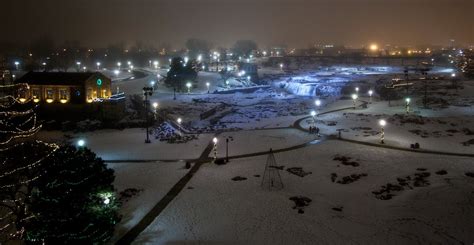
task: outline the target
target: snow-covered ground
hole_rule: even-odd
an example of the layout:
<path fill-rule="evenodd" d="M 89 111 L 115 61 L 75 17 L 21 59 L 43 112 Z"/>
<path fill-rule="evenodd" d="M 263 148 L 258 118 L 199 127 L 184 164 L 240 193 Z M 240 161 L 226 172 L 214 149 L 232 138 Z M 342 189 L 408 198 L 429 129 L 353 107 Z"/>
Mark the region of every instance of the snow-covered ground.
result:
<path fill-rule="evenodd" d="M 450 157 L 397 151 L 329 140 L 322 137 L 318 144 L 309 144 L 299 149 L 276 154 L 277 163 L 285 167 L 281 172 L 284 190 L 272 192 L 263 191 L 260 186 L 267 156 L 235 159 L 223 167 L 205 163 L 181 193 L 136 240 L 137 244 L 225 243 L 240 244 L 410 244 L 418 243 L 439 244 L 472 243 L 474 226 L 473 196 L 474 179 L 464 174 L 474 170 L 471 158 Z M 214 136 L 218 133 L 218 157 L 225 156 L 225 139 L 229 138 L 229 155 L 233 156 L 287 148 L 316 140 L 315 135 L 290 127 L 299 119 L 309 116 L 313 109 L 319 113 L 351 107 L 353 102 L 340 92 L 361 85 L 359 104 L 370 99 L 365 94 L 367 88 L 374 88 L 379 81 L 400 77 L 401 67 L 335 67 L 292 70 L 290 74 L 275 68 L 264 68 L 259 71 L 269 85 L 242 91 L 243 81 L 234 80 L 227 86 L 219 74 L 211 72 L 199 72 L 197 82 L 189 93 L 178 93 L 175 101 L 172 89 L 158 81 L 150 101 L 160 103 L 157 112 L 174 121 L 181 117 L 183 126 L 198 137 L 184 143 L 174 144 L 151 137 L 152 144 L 145 144 L 145 129 L 105 130 L 73 134 L 67 139 L 59 132 L 42 132 L 38 137 L 42 139 L 74 141 L 83 138 L 89 148 L 106 160 L 170 160 L 170 162 L 144 162 L 108 163 L 117 172 L 116 187 L 119 192 L 129 188 L 144 189 L 124 203 L 121 212 L 125 218 L 119 225 L 114 241 L 134 225 L 186 172 L 181 161 L 199 158 Z M 325 135 L 337 134 L 339 128 L 344 138 L 376 143 L 380 140 L 378 119 L 386 119 L 385 140 L 387 145 L 407 147 L 416 142 L 424 149 L 463 153 L 474 153 L 474 144 L 465 146 L 461 143 L 474 139 L 474 81 L 464 81 L 459 92 L 447 88 L 451 81 L 441 81 L 434 84 L 429 96 L 443 102 L 425 110 L 421 103 L 423 94 L 420 86 L 411 90 L 410 116 L 406 118 L 403 100 L 383 101 L 375 93 L 369 107 L 334 112 L 317 117 L 317 125 Z M 140 78 L 125 77 L 112 84 L 128 94 L 142 94 L 142 88 L 166 74 L 165 68 L 157 71 L 147 69 Z M 404 191 L 391 191 L 396 195 L 389 200 L 380 200 L 373 192 L 388 184 L 399 185 L 401 180 L 410 182 L 411 189 L 404 186 Z M 295 204 L 288 198 L 301 195 L 313 199 L 302 215 L 291 207 Z M 352 157 L 359 165 L 354 167 L 332 160 L 336 154 Z M 289 167 L 301 167 L 311 174 L 302 178 L 285 171 Z M 417 187 L 411 182 L 417 174 L 425 176 L 430 186 Z M 300 121 L 303 129 L 313 124 L 312 118 Z M 436 73 L 443 74 L 453 70 L 437 68 Z M 231 181 L 236 175 L 248 178 L 242 181 Z M 316 109 L 314 99 L 321 99 L 322 105 Z M 347 180 L 356 182 L 346 184 L 336 183 Z M 434 173 L 445 169 L 446 175 Z M 210 95 L 205 83 L 210 83 Z"/>
<path fill-rule="evenodd" d="M 285 189 L 278 191 L 265 191 L 260 186 L 263 177 L 267 156 L 231 160 L 227 165 L 205 164 L 188 184 L 192 189 L 185 188 L 144 232 L 135 240 L 135 244 L 279 244 L 461 244 L 470 244 L 474 239 L 474 217 L 473 198 L 474 178 L 464 175 L 469 171 L 474 171 L 471 158 L 444 157 L 361 146 L 335 141 L 326 142 L 286 153 L 274 154 L 278 165 L 285 167 L 280 173 Z M 389 183 L 397 183 L 397 179 L 423 172 L 431 174 L 426 179 L 429 185 L 424 187 L 412 186 L 398 192 L 389 200 L 379 200 L 372 192 Z M 295 204 L 288 199 L 294 196 L 304 196 L 313 200 L 302 214 L 292 208 Z M 356 167 L 344 165 L 332 159 L 338 154 L 350 157 L 361 165 Z M 367 174 L 367 176 L 348 184 L 336 183 L 344 177 L 352 174 Z M 286 171 L 287 167 L 301 167 L 310 174 L 302 178 Z M 242 181 L 231 181 L 236 176 L 248 178 Z M 434 172 L 444 170 L 448 173 L 443 176 Z M 335 183 L 331 179 L 331 174 L 336 174 Z"/>
<path fill-rule="evenodd" d="M 99 156 L 105 160 L 158 160 L 179 159 L 183 160 L 192 159 L 197 159 L 212 139 L 213 134 L 200 134 L 196 140 L 192 140 L 185 143 L 175 144 L 168 143 L 164 141 L 159 141 L 150 134 L 151 143 L 145 145 L 145 129 L 136 129 L 116 130 L 103 130 L 82 134 L 75 135 L 75 139 L 83 138 L 87 141 L 87 146 Z"/>
<path fill-rule="evenodd" d="M 184 162 L 149 162 L 145 163 L 109 163 L 107 166 L 115 171 L 115 177 L 114 185 L 118 193 L 124 192 L 128 189 L 134 189 L 138 191 L 128 198 L 123 197 L 120 212 L 122 216 L 122 220 L 115 228 L 115 233 L 113 238 L 110 243 L 114 242 L 140 221 L 140 220 L 171 188 L 187 171 L 184 167 Z"/>

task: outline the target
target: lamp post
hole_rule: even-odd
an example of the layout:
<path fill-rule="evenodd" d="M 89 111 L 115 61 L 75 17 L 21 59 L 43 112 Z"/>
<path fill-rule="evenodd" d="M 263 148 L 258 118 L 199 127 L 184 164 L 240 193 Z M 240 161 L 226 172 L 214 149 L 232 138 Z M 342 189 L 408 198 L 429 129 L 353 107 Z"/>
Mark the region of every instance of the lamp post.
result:
<path fill-rule="evenodd" d="M 206 86 L 208 91 L 207 92 L 209 95 L 210 91 L 210 83 L 208 82 L 206 82 Z"/>
<path fill-rule="evenodd" d="M 157 103 L 159 102 L 154 102 L 152 105 L 154 109 L 154 117 L 156 121 L 157 116 L 157 112 L 159 104 Z"/>
<path fill-rule="evenodd" d="M 96 63 L 97 67 L 97 70 L 100 70 L 100 67 L 101 63 L 99 62 Z"/>
<path fill-rule="evenodd" d="M 182 120 L 183 119 L 179 118 L 178 117 L 177 122 L 180 126 L 182 122 Z"/>
<path fill-rule="evenodd" d="M 373 103 L 372 102 L 372 99 L 373 91 L 371 90 L 368 91 L 369 97 L 369 104 Z"/>
<path fill-rule="evenodd" d="M 218 140 L 215 136 L 213 139 L 214 146 L 213 147 L 214 155 L 214 159 L 213 161 L 215 162 L 217 158 L 217 146 Z"/>
<path fill-rule="evenodd" d="M 18 69 L 19 71 L 19 66 L 20 62 L 19 61 L 15 61 L 14 63 L 17 71 Z"/>
<path fill-rule="evenodd" d="M 353 103 L 354 111 L 356 108 L 356 101 L 358 97 L 358 95 L 356 94 L 352 94 Z"/>
<path fill-rule="evenodd" d="M 190 94 L 190 90 L 192 86 L 193 85 L 189 82 L 187 82 L 186 85 L 188 94 Z"/>
<path fill-rule="evenodd" d="M 158 68 L 159 62 L 158 61 L 154 61 L 153 64 L 155 69 L 157 70 Z"/>
<path fill-rule="evenodd" d="M 228 90 L 230 86 L 228 85 L 230 84 L 228 79 L 227 81 L 226 79 L 225 83 Z"/>
<path fill-rule="evenodd" d="M 355 89 L 357 96 L 359 92 L 359 87 L 356 87 Z"/>
<path fill-rule="evenodd" d="M 384 144 L 384 128 L 386 124 L 386 121 L 382 119 L 379 122 L 380 127 L 381 125 L 381 134 L 380 143 L 383 144 Z"/>
<path fill-rule="evenodd" d="M 310 111 L 312 112 L 310 113 L 313 119 L 313 125 L 315 128 L 316 124 L 316 114 L 317 116 L 316 111 L 312 110 L 314 111 Z"/>
<path fill-rule="evenodd" d="M 144 87 L 143 90 L 144 95 L 145 99 L 145 113 L 146 119 L 145 123 L 146 127 L 146 138 L 145 143 L 151 143 L 150 139 L 149 138 L 149 128 L 148 109 L 148 96 L 151 96 L 153 93 L 153 88 L 151 87 Z"/>
<path fill-rule="evenodd" d="M 406 114 L 409 114 L 409 110 L 410 98 L 406 98 L 405 100 L 406 104 L 405 103 L 406 110 Z"/>
<path fill-rule="evenodd" d="M 85 146 L 86 143 L 84 139 L 79 139 L 76 144 L 77 146 L 81 148 Z"/>
<path fill-rule="evenodd" d="M 44 68 L 44 71 L 46 71 L 46 67 L 47 63 L 45 62 L 42 63 L 42 64 Z"/>
<path fill-rule="evenodd" d="M 117 62 L 118 70 L 122 69 L 121 68 L 121 62 Z"/>
<path fill-rule="evenodd" d="M 280 65 L 280 70 L 283 71 L 283 68 L 284 66 L 282 62 Z"/>
<path fill-rule="evenodd" d="M 78 67 L 78 71 L 80 71 L 81 63 L 82 62 L 77 61 L 76 64 Z"/>

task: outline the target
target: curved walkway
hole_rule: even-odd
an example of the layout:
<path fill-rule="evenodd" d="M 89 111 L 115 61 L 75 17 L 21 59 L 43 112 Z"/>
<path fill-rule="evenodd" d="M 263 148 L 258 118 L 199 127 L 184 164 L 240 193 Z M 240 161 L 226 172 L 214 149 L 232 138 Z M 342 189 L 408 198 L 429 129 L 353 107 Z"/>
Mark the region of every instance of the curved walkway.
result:
<path fill-rule="evenodd" d="M 209 156 L 213 148 L 213 143 L 211 140 L 198 159 L 193 160 L 189 160 L 189 162 L 194 162 L 194 164 L 187 174 L 181 178 L 155 206 L 133 227 L 123 236 L 118 240 L 116 244 L 130 244 L 154 221 L 167 206 L 183 189 L 204 163 L 209 162 L 213 160 Z M 339 140 L 351 143 L 370 146 L 418 153 L 436 154 L 443 155 L 469 157 L 474 157 L 474 154 L 468 154 L 444 152 L 425 150 L 415 150 L 407 148 L 385 145 L 348 139 L 339 138 Z M 309 142 L 285 148 L 279 149 L 272 151 L 275 153 L 290 151 L 320 143 L 327 139 L 338 139 L 334 137 L 323 136 Z M 237 155 L 233 156 L 229 156 L 229 159 L 235 159 L 267 155 L 270 151 L 259 152 Z M 301 122 L 312 117 L 310 116 L 306 116 L 295 121 L 292 128 L 307 132 L 309 131 L 301 126 Z M 108 162 L 156 162 L 161 160 L 114 160 L 112 161 L 105 161 Z M 347 107 L 328 111 L 317 114 L 317 116 L 350 109 L 355 107 Z M 366 106 L 369 102 L 363 101 L 363 103 L 356 107 Z M 222 132 L 217 132 L 214 137 L 216 137 Z M 165 160 L 169 162 L 173 160 Z"/>
<path fill-rule="evenodd" d="M 474 154 L 465 153 L 461 153 L 447 152 L 431 150 L 421 149 L 414 149 L 402 147 L 388 145 L 384 144 L 367 142 L 354 140 L 350 139 L 341 138 L 337 138 L 338 140 L 352 143 L 356 144 L 369 146 L 397 150 L 410 152 L 417 153 L 433 154 L 440 155 L 452 156 L 469 157 L 474 157 Z"/>

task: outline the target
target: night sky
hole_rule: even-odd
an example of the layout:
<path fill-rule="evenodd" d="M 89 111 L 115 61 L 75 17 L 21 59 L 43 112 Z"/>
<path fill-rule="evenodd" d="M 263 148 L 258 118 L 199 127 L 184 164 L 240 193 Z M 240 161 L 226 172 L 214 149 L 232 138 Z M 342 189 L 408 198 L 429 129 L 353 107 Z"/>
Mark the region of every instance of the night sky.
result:
<path fill-rule="evenodd" d="M 239 39 L 251 39 L 256 41 L 262 46 L 280 44 L 287 44 L 291 47 L 306 47 L 312 43 L 330 43 L 352 45 L 362 45 L 372 42 L 383 44 L 435 44 L 448 45 L 451 38 L 462 44 L 474 44 L 474 26 L 473 22 L 474 0 L 0 0 L 1 17 L 8 25 L 3 24 L 0 41 L 23 41 L 27 43 L 32 39 L 48 36 L 60 43 L 66 40 L 79 40 L 83 45 L 100 46 L 122 42 L 132 44 L 136 41 L 153 44 L 168 43 L 176 47 L 182 47 L 186 39 L 192 37 L 210 40 L 216 45 L 229 46 Z"/>

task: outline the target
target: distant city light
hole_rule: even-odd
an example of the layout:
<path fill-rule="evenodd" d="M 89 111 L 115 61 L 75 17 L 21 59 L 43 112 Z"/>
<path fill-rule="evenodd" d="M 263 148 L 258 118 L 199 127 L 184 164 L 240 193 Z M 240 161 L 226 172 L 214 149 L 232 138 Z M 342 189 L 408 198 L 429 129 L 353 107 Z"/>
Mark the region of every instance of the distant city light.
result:
<path fill-rule="evenodd" d="M 377 51 L 379 49 L 377 44 L 371 44 L 370 46 L 370 50 L 373 51 Z"/>
<path fill-rule="evenodd" d="M 182 120 L 181 118 L 178 118 L 177 121 L 178 124 L 181 124 Z"/>

